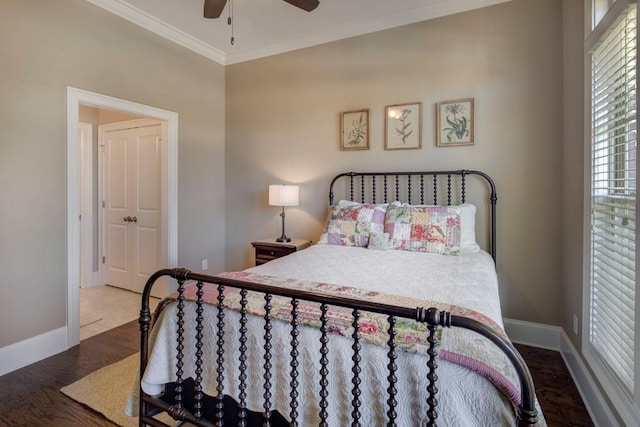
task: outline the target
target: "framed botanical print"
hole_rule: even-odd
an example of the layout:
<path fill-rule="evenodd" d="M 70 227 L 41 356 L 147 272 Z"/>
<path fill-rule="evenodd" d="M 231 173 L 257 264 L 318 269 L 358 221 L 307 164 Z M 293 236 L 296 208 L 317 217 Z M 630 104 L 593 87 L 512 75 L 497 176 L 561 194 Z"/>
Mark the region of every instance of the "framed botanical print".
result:
<path fill-rule="evenodd" d="M 457 100 L 438 102 L 436 108 L 436 145 L 441 147 L 448 146 L 474 145 L 474 98 L 467 98 Z"/>
<path fill-rule="evenodd" d="M 369 109 L 363 109 L 359 110 L 347 111 L 341 113 L 341 136 L 340 149 L 345 151 L 354 150 L 365 150 L 369 149 Z"/>
<path fill-rule="evenodd" d="M 385 150 L 410 149 L 417 149 L 421 148 L 421 103 L 416 103 L 392 105 L 385 107 Z"/>

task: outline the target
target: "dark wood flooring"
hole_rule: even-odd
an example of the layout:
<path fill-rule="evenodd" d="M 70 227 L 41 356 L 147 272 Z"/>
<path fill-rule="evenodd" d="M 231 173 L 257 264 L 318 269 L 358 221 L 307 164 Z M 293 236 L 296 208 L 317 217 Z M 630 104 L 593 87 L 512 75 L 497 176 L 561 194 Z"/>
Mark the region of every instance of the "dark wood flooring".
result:
<path fill-rule="evenodd" d="M 14 427 L 25 426 L 46 426 L 65 427 L 80 426 L 111 427 L 116 426 L 98 414 L 60 393 L 61 388 L 102 367 L 120 360 L 138 351 L 139 339 L 137 322 L 131 322 L 83 341 L 79 346 L 34 364 L 0 377 L 0 426 Z M 554 351 L 540 349 L 518 345 L 518 349 L 522 354 L 530 368 L 536 385 L 538 397 L 549 426 L 589 426 L 593 425 L 575 386 L 559 353 Z"/>
<path fill-rule="evenodd" d="M 559 352 L 515 344 L 516 347 L 526 361 L 532 375 L 536 389 L 536 393 L 546 420 L 549 427 L 556 426 L 567 426 L 578 427 L 594 425 L 586 409 L 579 393 Z"/>

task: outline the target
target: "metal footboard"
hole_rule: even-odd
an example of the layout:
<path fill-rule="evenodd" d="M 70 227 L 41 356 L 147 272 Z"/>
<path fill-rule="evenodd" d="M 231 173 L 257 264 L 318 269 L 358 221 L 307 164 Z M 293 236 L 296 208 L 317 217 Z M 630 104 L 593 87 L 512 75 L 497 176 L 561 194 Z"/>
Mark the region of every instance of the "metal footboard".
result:
<path fill-rule="evenodd" d="M 166 412 L 176 420 L 185 421 L 197 426 L 222 426 L 229 408 L 224 399 L 224 375 L 234 375 L 238 377 L 240 391 L 234 417 L 240 427 L 249 425 L 246 404 L 247 375 L 245 362 L 248 353 L 260 350 L 247 348 L 246 331 L 247 314 L 246 305 L 246 291 L 255 291 L 264 294 L 264 334 L 265 344 L 262 355 L 264 363 L 263 406 L 260 425 L 273 426 L 272 364 L 271 331 L 272 327 L 271 298 L 277 295 L 291 299 L 291 358 L 289 378 L 291 388 L 289 409 L 287 425 L 298 426 L 300 422 L 298 409 L 301 405 L 298 394 L 299 363 L 298 334 L 298 303 L 302 300 L 320 303 L 320 392 L 318 398 L 321 426 L 327 426 L 329 358 L 327 344 L 329 340 L 326 315 L 329 305 L 346 307 L 352 310 L 353 340 L 353 361 L 351 385 L 351 426 L 360 426 L 361 391 L 360 364 L 362 347 L 360 343 L 359 323 L 360 313 L 365 311 L 386 315 L 388 320 L 388 352 L 386 400 L 387 426 L 397 426 L 397 384 L 397 355 L 395 322 L 399 318 L 413 319 L 427 324 L 429 348 L 426 374 L 429 383 L 425 393 L 428 409 L 424 416 L 428 426 L 435 426 L 438 416 L 438 403 L 436 331 L 442 327 L 462 327 L 476 332 L 488 338 L 505 353 L 517 372 L 521 388 L 521 403 L 517 412 L 517 426 L 534 425 L 537 421 L 534 385 L 526 364 L 512 344 L 478 321 L 429 308 L 420 307 L 412 309 L 294 289 L 284 288 L 228 278 L 198 274 L 180 268 L 160 270 L 150 277 L 144 289 L 140 317 L 141 345 L 140 362 L 141 372 L 145 371 L 149 354 L 149 336 L 151 320 L 149 305 L 150 292 L 156 280 L 164 276 L 170 276 L 178 281 L 178 332 L 175 395 L 171 402 L 164 401 L 161 396 L 148 396 L 140 387 L 140 425 L 168 426 L 153 417 L 160 412 Z M 183 377 L 184 358 L 185 308 L 184 288 L 187 281 L 197 282 L 196 316 L 195 373 L 192 403 L 188 409 L 184 402 Z M 240 372 L 226 372 L 225 361 L 224 346 L 225 311 L 223 307 L 226 287 L 241 289 L 240 330 Z M 216 360 L 203 360 L 203 287 L 205 283 L 217 285 L 218 294 L 217 315 Z M 215 364 L 217 377 L 217 394 L 214 398 L 214 417 L 210 421 L 203 416 L 202 363 Z"/>

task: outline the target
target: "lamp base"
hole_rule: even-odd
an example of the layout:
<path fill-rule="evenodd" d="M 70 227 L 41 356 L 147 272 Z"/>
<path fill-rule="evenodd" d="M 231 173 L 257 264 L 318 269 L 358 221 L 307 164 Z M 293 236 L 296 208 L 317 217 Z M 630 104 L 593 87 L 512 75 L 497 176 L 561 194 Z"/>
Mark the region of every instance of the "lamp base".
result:
<path fill-rule="evenodd" d="M 290 242 L 291 240 L 290 238 L 286 236 L 285 231 L 285 212 L 284 207 L 283 205 L 282 210 L 282 211 L 280 215 L 282 220 L 282 233 L 280 237 L 276 239 L 276 242 Z"/>

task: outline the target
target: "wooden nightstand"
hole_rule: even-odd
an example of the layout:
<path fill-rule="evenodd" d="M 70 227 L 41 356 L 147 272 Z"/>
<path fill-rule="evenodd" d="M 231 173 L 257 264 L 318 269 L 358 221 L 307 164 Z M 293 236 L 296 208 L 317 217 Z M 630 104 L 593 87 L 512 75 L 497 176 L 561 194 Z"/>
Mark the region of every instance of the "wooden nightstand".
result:
<path fill-rule="evenodd" d="M 310 246 L 311 242 L 307 240 L 299 239 L 293 239 L 289 242 L 277 242 L 275 237 L 255 241 L 251 243 L 255 250 L 255 265 L 261 265 L 274 259 L 282 257 L 292 253 L 306 248 Z"/>

